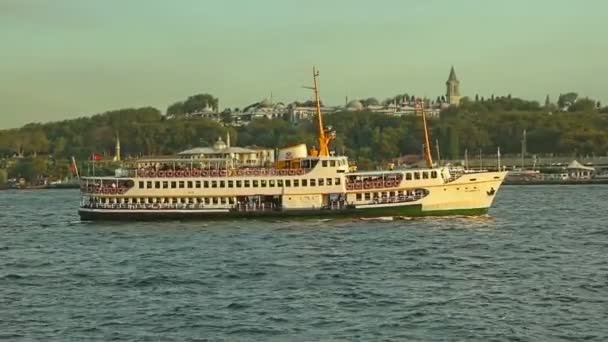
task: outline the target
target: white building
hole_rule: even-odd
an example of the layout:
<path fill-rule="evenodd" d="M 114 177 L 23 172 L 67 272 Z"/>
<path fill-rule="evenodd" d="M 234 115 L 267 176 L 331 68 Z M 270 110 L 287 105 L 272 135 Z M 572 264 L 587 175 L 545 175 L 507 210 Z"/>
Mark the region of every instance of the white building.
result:
<path fill-rule="evenodd" d="M 230 146 L 229 136 L 227 136 L 227 142 L 225 142 L 219 137 L 212 147 L 198 147 L 183 151 L 178 153 L 178 156 L 183 159 L 195 159 L 218 160 L 229 160 L 239 165 L 254 166 L 262 166 L 268 163 L 273 163 L 275 159 L 274 156 L 274 150 L 265 148 L 247 148 Z"/>

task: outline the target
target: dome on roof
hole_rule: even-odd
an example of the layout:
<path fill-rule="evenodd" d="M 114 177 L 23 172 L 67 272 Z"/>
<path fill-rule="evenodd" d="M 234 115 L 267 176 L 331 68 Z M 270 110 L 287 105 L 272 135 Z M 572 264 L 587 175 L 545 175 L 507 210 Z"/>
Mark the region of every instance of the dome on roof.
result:
<path fill-rule="evenodd" d="M 267 98 L 266 98 L 262 100 L 259 104 L 260 107 L 272 107 L 272 102 Z"/>
<path fill-rule="evenodd" d="M 222 150 L 227 148 L 227 144 L 223 141 L 221 137 L 219 137 L 217 141 L 214 143 L 213 148 L 216 150 Z"/>
<path fill-rule="evenodd" d="M 346 107 L 349 110 L 361 110 L 365 107 L 363 105 L 360 101 L 356 100 L 353 100 L 348 103 Z"/>

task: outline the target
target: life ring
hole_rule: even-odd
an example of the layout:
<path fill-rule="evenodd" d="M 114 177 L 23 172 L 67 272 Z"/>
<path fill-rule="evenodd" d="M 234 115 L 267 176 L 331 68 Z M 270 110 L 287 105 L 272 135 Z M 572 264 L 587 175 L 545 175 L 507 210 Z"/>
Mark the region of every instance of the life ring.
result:
<path fill-rule="evenodd" d="M 286 171 L 287 172 L 285 169 L 281 169 L 280 171 L 280 175 L 286 175 Z"/>
<path fill-rule="evenodd" d="M 253 175 L 256 176 L 258 176 L 260 172 L 260 171 L 256 169 L 256 170 L 253 171 Z"/>
<path fill-rule="evenodd" d="M 304 175 L 305 172 L 304 169 L 298 169 L 298 175 Z"/>
<path fill-rule="evenodd" d="M 119 193 L 122 194 L 126 192 L 126 188 L 122 187 L 119 188 Z"/>
<path fill-rule="evenodd" d="M 393 182 L 391 181 L 388 181 L 384 182 L 385 187 L 393 187 Z"/>
<path fill-rule="evenodd" d="M 201 173 L 199 170 L 195 170 L 193 171 L 192 172 L 192 176 L 195 177 L 199 177 Z"/>
<path fill-rule="evenodd" d="M 157 174 L 153 171 L 151 171 L 148 173 L 148 177 L 154 178 L 156 175 Z"/>
<path fill-rule="evenodd" d="M 159 177 L 165 177 L 165 172 L 163 171 L 159 171 L 158 174 Z"/>
<path fill-rule="evenodd" d="M 212 170 L 210 173 L 211 176 L 213 177 L 217 177 L 218 175 L 218 170 Z"/>
<path fill-rule="evenodd" d="M 347 190 L 353 190 L 354 186 L 352 183 L 348 183 L 350 184 L 347 184 Z"/>
<path fill-rule="evenodd" d="M 371 183 L 366 181 L 366 182 L 363 183 L 364 190 L 365 189 L 370 189 L 372 187 Z"/>
<path fill-rule="evenodd" d="M 222 177 L 226 177 L 227 175 L 227 171 L 225 170 L 221 170 L 220 172 L 220 176 Z"/>
<path fill-rule="evenodd" d="M 111 194 L 116 194 L 117 193 L 117 189 L 115 188 L 111 188 L 110 191 Z"/>
<path fill-rule="evenodd" d="M 295 175 L 296 171 L 293 169 L 289 169 L 288 172 L 289 175 L 291 176 Z"/>
<path fill-rule="evenodd" d="M 375 183 L 375 188 L 381 188 L 383 187 L 383 183 L 382 181 L 378 181 L 376 182 Z"/>
<path fill-rule="evenodd" d="M 202 178 L 203 177 L 207 177 L 209 176 L 209 172 L 206 170 L 205 170 L 201 171 Z"/>
<path fill-rule="evenodd" d="M 249 176 L 251 175 L 251 171 L 249 170 L 245 170 L 244 173 L 244 175 Z"/>
<path fill-rule="evenodd" d="M 264 168 L 260 170 L 260 175 L 265 176 L 267 174 L 267 170 Z"/>
<path fill-rule="evenodd" d="M 170 171 L 166 171 L 165 175 L 167 176 L 165 177 L 173 177 L 173 173 L 174 175 L 173 171 L 169 170 Z"/>
<path fill-rule="evenodd" d="M 191 172 L 189 170 L 185 170 L 187 171 L 184 171 L 184 175 L 185 177 L 189 177 L 191 176 Z"/>

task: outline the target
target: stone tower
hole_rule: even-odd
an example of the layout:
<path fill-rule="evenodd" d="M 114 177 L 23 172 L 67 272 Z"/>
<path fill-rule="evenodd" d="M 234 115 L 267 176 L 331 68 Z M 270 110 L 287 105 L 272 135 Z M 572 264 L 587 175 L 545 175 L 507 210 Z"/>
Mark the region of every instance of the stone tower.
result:
<path fill-rule="evenodd" d="M 455 73 L 454 67 L 452 66 L 448 79 L 446 83 L 446 98 L 449 105 L 454 105 L 459 106 L 461 97 L 459 87 L 460 83 Z"/>

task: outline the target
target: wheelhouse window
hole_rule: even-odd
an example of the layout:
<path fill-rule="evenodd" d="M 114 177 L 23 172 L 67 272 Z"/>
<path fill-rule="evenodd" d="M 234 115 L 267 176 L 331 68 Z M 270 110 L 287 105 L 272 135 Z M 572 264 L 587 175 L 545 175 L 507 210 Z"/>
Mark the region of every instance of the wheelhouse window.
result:
<path fill-rule="evenodd" d="M 269 187 L 275 187 L 276 183 L 274 179 L 270 179 L 272 180 L 269 180 Z"/>
<path fill-rule="evenodd" d="M 307 187 L 308 185 L 307 179 L 302 179 L 302 187 Z"/>
<path fill-rule="evenodd" d="M 327 160 L 323 160 L 322 163 L 322 167 L 327 167 L 328 165 L 328 161 Z"/>
<path fill-rule="evenodd" d="M 420 178 L 420 173 L 418 172 L 414 172 L 414 178 L 415 180 L 419 180 Z"/>
<path fill-rule="evenodd" d="M 244 187 L 249 188 L 250 186 L 250 180 L 244 180 Z"/>
<path fill-rule="evenodd" d="M 220 188 L 225 188 L 225 181 L 220 181 Z"/>
<path fill-rule="evenodd" d="M 205 188 L 209 188 L 209 181 L 203 181 L 203 187 Z"/>
<path fill-rule="evenodd" d="M 160 181 L 156 181 L 155 184 L 155 188 L 160 189 L 161 187 L 161 183 Z"/>
<path fill-rule="evenodd" d="M 291 180 L 285 180 L 285 187 L 291 187 Z"/>
<path fill-rule="evenodd" d="M 163 181 L 162 183 L 162 187 L 163 189 L 167 189 L 169 184 L 168 183 L 167 181 Z"/>
<path fill-rule="evenodd" d="M 361 193 L 357 193 L 356 195 L 356 199 L 357 201 L 361 201 L 362 199 L 362 195 Z"/>
<path fill-rule="evenodd" d="M 319 186 L 323 186 L 324 184 L 324 180 L 323 178 L 319 178 L 318 180 L 318 184 Z"/>
<path fill-rule="evenodd" d="M 261 187 L 265 187 L 263 188 L 267 187 L 267 181 L 265 180 L 260 180 Z"/>
<path fill-rule="evenodd" d="M 193 182 L 192 181 L 188 181 L 187 183 L 187 187 L 189 188 L 193 188 Z"/>
<path fill-rule="evenodd" d="M 253 180 L 252 183 L 253 187 L 257 188 L 259 186 L 258 181 L 259 180 Z"/>
<path fill-rule="evenodd" d="M 429 177 L 429 173 L 425 171 L 426 172 L 422 172 L 422 178 L 424 179 L 428 179 Z"/>
<path fill-rule="evenodd" d="M 412 180 L 412 174 L 408 172 L 408 173 L 405 174 L 405 179 L 408 180 Z"/>
<path fill-rule="evenodd" d="M 179 181 L 179 188 L 184 188 L 184 181 Z"/>
<path fill-rule="evenodd" d="M 201 188 L 201 181 L 195 181 L 195 187 L 197 188 Z"/>
<path fill-rule="evenodd" d="M 241 188 L 242 186 L 242 182 L 241 180 L 237 180 L 236 182 L 236 186 L 237 188 Z"/>
<path fill-rule="evenodd" d="M 277 180 L 277 186 L 279 187 L 283 187 L 284 184 L 282 179 L 278 179 L 280 180 Z"/>
<path fill-rule="evenodd" d="M 213 188 L 217 188 L 217 181 L 211 181 L 211 187 Z"/>
<path fill-rule="evenodd" d="M 310 179 L 310 186 L 316 186 L 316 180 L 314 179 Z"/>
<path fill-rule="evenodd" d="M 149 181 L 146 183 L 146 187 L 149 189 L 153 188 L 152 187 L 152 183 L 153 182 Z"/>
<path fill-rule="evenodd" d="M 234 181 L 230 180 L 228 182 L 228 188 L 233 188 L 234 186 Z"/>
<path fill-rule="evenodd" d="M 371 198 L 371 193 L 368 192 L 364 194 L 365 201 L 366 200 L 370 200 Z"/>
<path fill-rule="evenodd" d="M 333 185 L 332 184 L 332 178 L 327 178 L 326 180 L 326 184 L 329 186 Z"/>
<path fill-rule="evenodd" d="M 334 184 L 336 185 L 340 185 L 341 183 L 341 179 L 339 178 L 335 178 L 335 180 Z"/>
<path fill-rule="evenodd" d="M 170 185 L 172 186 L 170 187 L 174 189 L 177 188 L 177 182 L 175 181 L 171 181 Z"/>
<path fill-rule="evenodd" d="M 294 180 L 293 181 L 293 186 L 295 187 L 299 187 L 299 181 L 300 180 L 296 179 Z"/>
<path fill-rule="evenodd" d="M 437 171 L 431 171 L 431 178 L 435 179 L 438 176 Z"/>

